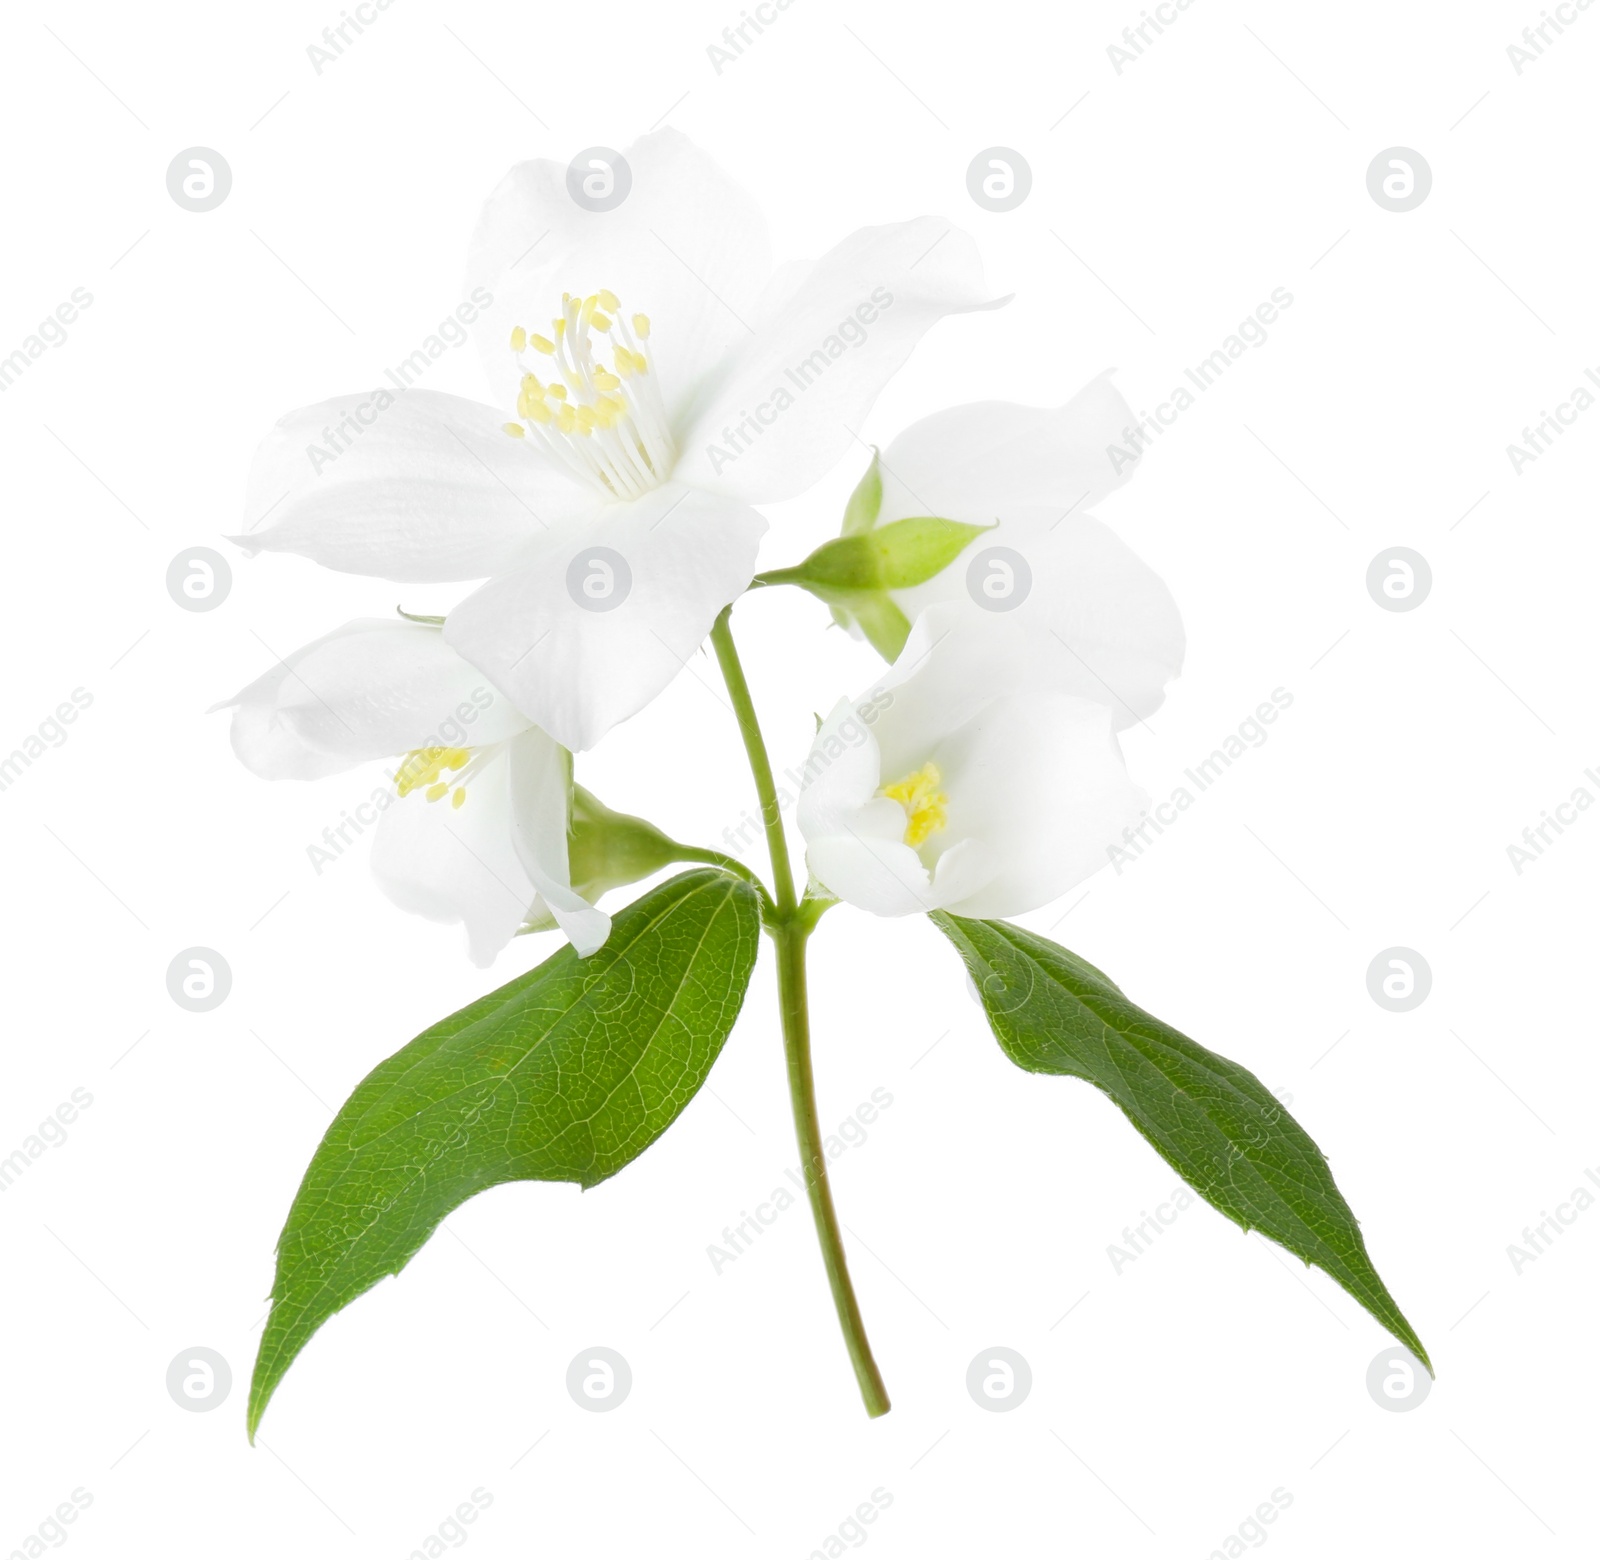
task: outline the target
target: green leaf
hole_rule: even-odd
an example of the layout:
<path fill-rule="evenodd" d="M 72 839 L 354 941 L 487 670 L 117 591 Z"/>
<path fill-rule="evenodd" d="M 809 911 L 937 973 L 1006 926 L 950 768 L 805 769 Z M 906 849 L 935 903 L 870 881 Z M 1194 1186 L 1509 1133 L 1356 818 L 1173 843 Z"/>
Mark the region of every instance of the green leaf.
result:
<path fill-rule="evenodd" d="M 1067 950 L 1005 922 L 968 919 L 937 911 L 932 918 L 959 951 L 981 995 L 991 1027 L 1008 1057 L 1024 1070 L 1083 1078 L 1106 1093 L 1173 1169 L 1211 1204 L 1246 1230 L 1258 1229 L 1309 1263 L 1321 1267 L 1431 1370 L 1427 1352 L 1369 1261 L 1357 1221 L 1334 1183 L 1323 1153 L 1252 1073 L 1199 1045 L 1134 1005 L 1108 977 Z"/>
<path fill-rule="evenodd" d="M 342 1107 L 310 1162 L 280 1239 L 271 1310 L 255 1366 L 247 1423 L 252 1437 L 270 1397 L 299 1351 L 325 1320 L 386 1276 L 400 1271 L 450 1212 L 478 1192 L 511 1180 L 572 1181 L 591 1188 L 633 1161 L 670 1126 L 704 1082 L 738 1014 L 756 957 L 761 925 L 757 894 L 748 882 L 717 870 L 700 869 L 672 878 L 617 914 L 606 946 L 583 961 L 569 948 L 424 1032 L 368 1075 Z"/>
<path fill-rule="evenodd" d="M 872 461 L 848 500 L 842 526 L 842 535 L 849 536 L 869 531 L 875 523 L 882 503 L 882 484 L 878 450 L 874 446 Z"/>

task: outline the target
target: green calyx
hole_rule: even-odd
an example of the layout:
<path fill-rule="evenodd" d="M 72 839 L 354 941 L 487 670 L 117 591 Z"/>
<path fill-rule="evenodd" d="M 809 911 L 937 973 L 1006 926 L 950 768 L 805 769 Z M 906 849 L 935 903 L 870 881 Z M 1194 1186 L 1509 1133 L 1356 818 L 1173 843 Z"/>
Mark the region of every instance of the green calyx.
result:
<path fill-rule="evenodd" d="M 757 577 L 758 585 L 796 585 L 827 603 L 840 626 L 857 628 L 888 661 L 895 659 L 909 634 L 909 620 L 889 593 L 922 584 L 949 567 L 974 538 L 990 528 L 932 516 L 908 517 L 877 526 L 883 491 L 876 450 L 871 465 L 852 494 L 846 508 L 841 535 L 817 548 L 798 566 L 771 571 Z"/>

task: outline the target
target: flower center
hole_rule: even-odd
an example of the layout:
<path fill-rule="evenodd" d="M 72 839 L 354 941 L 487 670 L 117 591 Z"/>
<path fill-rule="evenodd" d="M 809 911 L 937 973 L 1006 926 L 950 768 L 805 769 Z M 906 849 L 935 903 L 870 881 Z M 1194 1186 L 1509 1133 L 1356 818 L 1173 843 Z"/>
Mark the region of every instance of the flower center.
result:
<path fill-rule="evenodd" d="M 605 289 L 584 298 L 564 293 L 561 316 L 553 320 L 550 337 L 516 326 L 509 342 L 523 373 L 517 406 L 519 421 L 505 423 L 505 431 L 513 437 L 538 436 L 573 469 L 618 500 L 635 499 L 665 481 L 676 456 L 659 387 L 643 345 L 651 335 L 649 317 L 636 313 L 628 323 L 616 295 Z M 597 336 L 610 338 L 613 362 L 608 370 L 596 357 Z M 550 360 L 544 367 L 549 383 L 533 372 L 530 351 Z"/>
<path fill-rule="evenodd" d="M 423 789 L 427 801 L 435 802 L 450 794 L 452 808 L 461 808 L 467 797 L 466 784 L 480 764 L 470 749 L 433 746 L 409 751 L 397 767 L 394 777 L 398 797 L 404 798 L 416 789 Z"/>
<path fill-rule="evenodd" d="M 948 797 L 940 788 L 941 774 L 937 766 L 930 761 L 901 779 L 881 789 L 880 794 L 899 803 L 908 815 L 903 842 L 913 847 L 919 847 L 933 834 L 946 828 Z"/>

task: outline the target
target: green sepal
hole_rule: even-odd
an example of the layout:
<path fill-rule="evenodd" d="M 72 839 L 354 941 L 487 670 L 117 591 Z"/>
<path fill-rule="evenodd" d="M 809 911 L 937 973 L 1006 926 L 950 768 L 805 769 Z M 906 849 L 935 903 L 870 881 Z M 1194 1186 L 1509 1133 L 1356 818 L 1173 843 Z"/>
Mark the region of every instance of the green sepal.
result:
<path fill-rule="evenodd" d="M 892 663 L 903 648 L 910 631 L 910 621 L 886 591 L 864 592 L 842 593 L 828 600 L 835 622 L 846 629 L 857 628 L 885 660 Z"/>
<path fill-rule="evenodd" d="M 794 584 L 806 589 L 826 600 L 838 593 L 903 589 L 922 584 L 948 567 L 974 538 L 990 528 L 929 516 L 904 518 L 860 534 L 844 535 L 821 545 L 796 567 L 771 571 L 760 577 L 765 584 Z"/>
<path fill-rule="evenodd" d="M 883 492 L 878 449 L 873 447 L 872 461 L 851 495 L 846 507 L 841 532 L 843 536 L 862 534 L 874 527 L 881 505 Z"/>

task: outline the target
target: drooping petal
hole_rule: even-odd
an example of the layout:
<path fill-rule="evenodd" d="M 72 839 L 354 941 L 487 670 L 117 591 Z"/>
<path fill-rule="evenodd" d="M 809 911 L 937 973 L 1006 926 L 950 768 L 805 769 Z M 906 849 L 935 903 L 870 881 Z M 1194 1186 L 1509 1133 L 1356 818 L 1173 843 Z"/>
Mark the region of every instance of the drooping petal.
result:
<path fill-rule="evenodd" d="M 508 344 L 514 326 L 548 335 L 564 291 L 583 297 L 607 288 L 618 297 L 627 316 L 643 312 L 652 324 L 647 348 L 669 409 L 688 398 L 704 374 L 743 336 L 772 266 L 766 226 L 758 206 L 709 156 L 673 129 L 644 136 L 622 151 L 632 180 L 626 197 L 611 210 L 589 210 L 569 193 L 566 164 L 544 159 L 515 166 L 487 201 L 472 240 L 467 275 L 469 295 L 479 288 L 492 297 L 473 328 L 497 402 L 512 407 L 520 375 Z"/>
<path fill-rule="evenodd" d="M 924 333 L 943 316 L 998 305 L 986 292 L 976 246 L 968 235 L 939 218 L 926 217 L 895 225 L 860 229 L 817 262 L 786 297 L 774 303 L 704 390 L 679 438 L 678 479 L 755 503 L 792 497 L 816 481 L 843 455 L 883 385 L 902 365 Z"/>
<path fill-rule="evenodd" d="M 536 439 L 510 437 L 503 426 L 510 414 L 457 397 L 414 388 L 349 396 L 291 413 L 278 423 L 256 453 L 246 490 L 246 532 L 231 539 L 251 554 L 264 550 L 299 553 L 329 568 L 405 582 L 437 582 L 479 579 L 498 571 L 534 538 L 592 510 L 596 497 Z"/>
<path fill-rule="evenodd" d="M 887 445 L 878 457 L 884 492 L 877 524 L 929 514 L 973 524 L 991 524 L 1023 511 L 1043 511 L 1050 524 L 1087 509 L 1128 479 L 1137 463 L 1140 445 L 1128 443 L 1128 432 L 1136 426 L 1135 415 L 1106 372 L 1088 384 L 1061 408 L 1039 408 L 1001 402 L 985 402 L 948 408 L 912 424 Z"/>
<path fill-rule="evenodd" d="M 501 741 L 526 728 L 527 721 L 485 675 L 452 650 L 437 627 L 395 619 L 358 619 L 295 651 L 218 708 L 233 707 L 231 738 L 237 754 L 249 769 L 266 779 L 314 779 L 375 759 L 390 759 L 416 748 L 481 746 Z"/>
<path fill-rule="evenodd" d="M 514 836 L 511 751 L 503 746 L 473 776 L 465 805 L 455 809 L 447 798 L 431 803 L 420 788 L 393 802 L 381 817 L 372 848 L 371 867 L 385 893 L 402 908 L 435 921 L 465 925 L 472 962 L 486 967 L 519 930 L 538 889 L 524 867 Z"/>
<path fill-rule="evenodd" d="M 959 620 L 1022 631 L 1028 638 L 1042 678 L 1058 689 L 1110 705 L 1119 730 L 1149 716 L 1163 702 L 1166 684 L 1179 675 L 1185 655 L 1185 633 L 1178 607 L 1166 585 L 1113 531 L 1086 514 L 1062 518 L 1047 510 L 1016 511 L 994 531 L 974 541 L 950 567 L 923 585 L 891 593 L 901 610 L 914 619 L 936 606 L 947 623 Z"/>
<path fill-rule="evenodd" d="M 552 916 L 583 958 L 603 945 L 610 931 L 610 917 L 590 904 L 571 886 L 568 847 L 568 790 L 570 783 L 570 758 L 554 740 L 535 728 L 516 738 L 510 746 L 510 774 L 513 840 L 522 867 L 538 892 L 541 909 Z"/>
<path fill-rule="evenodd" d="M 745 505 L 670 483 L 632 503 L 607 506 L 588 526 L 536 543 L 512 569 L 483 585 L 449 614 L 444 638 L 477 666 L 538 726 L 572 751 L 589 749 L 614 725 L 636 713 L 673 679 L 703 643 L 719 611 L 748 585 L 766 520 Z"/>

